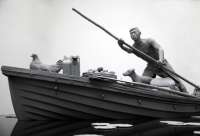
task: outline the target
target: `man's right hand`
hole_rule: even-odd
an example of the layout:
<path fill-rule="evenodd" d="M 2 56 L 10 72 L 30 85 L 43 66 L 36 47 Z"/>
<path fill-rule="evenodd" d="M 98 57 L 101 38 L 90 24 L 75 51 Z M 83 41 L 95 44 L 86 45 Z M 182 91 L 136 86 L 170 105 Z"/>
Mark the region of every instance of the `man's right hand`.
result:
<path fill-rule="evenodd" d="M 164 63 L 158 60 L 157 59 L 156 63 L 159 68 L 162 68 L 164 66 L 162 65 L 166 65 Z"/>
<path fill-rule="evenodd" d="M 118 42 L 119 46 L 122 48 L 124 43 L 125 43 L 123 39 L 119 39 Z"/>

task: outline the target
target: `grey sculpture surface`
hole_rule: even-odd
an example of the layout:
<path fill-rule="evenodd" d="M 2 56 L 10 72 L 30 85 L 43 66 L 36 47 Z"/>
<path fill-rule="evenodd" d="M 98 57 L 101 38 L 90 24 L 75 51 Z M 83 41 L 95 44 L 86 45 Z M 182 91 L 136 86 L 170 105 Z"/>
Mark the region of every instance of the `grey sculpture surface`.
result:
<path fill-rule="evenodd" d="M 31 57 L 33 58 L 31 63 L 30 64 L 30 69 L 33 70 L 37 70 L 46 71 L 50 72 L 57 73 L 61 70 L 63 66 L 63 61 L 61 60 L 59 60 L 55 63 L 57 64 L 52 65 L 48 65 L 41 62 L 37 54 L 32 54 Z"/>

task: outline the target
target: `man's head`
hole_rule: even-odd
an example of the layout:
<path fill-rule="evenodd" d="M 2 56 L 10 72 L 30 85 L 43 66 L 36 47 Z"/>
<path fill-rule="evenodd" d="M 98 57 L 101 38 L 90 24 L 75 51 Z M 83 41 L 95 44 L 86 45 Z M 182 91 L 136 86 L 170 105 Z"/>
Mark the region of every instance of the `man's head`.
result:
<path fill-rule="evenodd" d="M 135 27 L 129 30 L 131 38 L 133 39 L 131 40 L 138 41 L 136 40 L 140 39 L 141 32 L 138 27 Z"/>

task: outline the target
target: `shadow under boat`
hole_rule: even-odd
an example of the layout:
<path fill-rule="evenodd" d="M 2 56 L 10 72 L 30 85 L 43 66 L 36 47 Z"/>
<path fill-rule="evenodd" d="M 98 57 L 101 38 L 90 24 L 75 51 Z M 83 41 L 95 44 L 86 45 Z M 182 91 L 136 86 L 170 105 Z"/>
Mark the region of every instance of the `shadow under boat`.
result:
<path fill-rule="evenodd" d="M 185 120 L 151 120 L 143 122 L 139 122 L 132 120 L 105 121 L 104 122 L 100 121 L 67 121 L 69 122 L 63 121 L 21 121 L 17 122 L 17 123 L 14 129 L 13 128 L 12 136 L 25 136 L 29 135 L 36 136 L 45 136 L 49 135 L 54 136 L 54 135 L 58 136 L 62 135 L 85 136 L 87 133 L 87 136 L 94 136 L 92 135 L 100 136 L 104 135 L 105 136 L 129 136 L 133 135 L 146 136 L 158 136 L 162 135 L 163 136 L 180 135 L 182 136 L 198 134 L 200 133 L 200 120 Z"/>
<path fill-rule="evenodd" d="M 195 115 L 199 115 L 200 111 L 200 98 L 183 93 L 148 85 L 134 82 L 132 83 L 116 80 L 111 80 L 95 78 L 72 76 L 41 71 L 35 71 L 28 69 L 18 68 L 6 66 L 1 67 L 4 76 L 5 74 L 8 78 L 11 96 L 13 105 L 16 115 L 19 120 L 67 120 L 71 118 L 82 119 L 130 119 L 147 117 L 150 118 L 172 118 L 189 117 Z"/>

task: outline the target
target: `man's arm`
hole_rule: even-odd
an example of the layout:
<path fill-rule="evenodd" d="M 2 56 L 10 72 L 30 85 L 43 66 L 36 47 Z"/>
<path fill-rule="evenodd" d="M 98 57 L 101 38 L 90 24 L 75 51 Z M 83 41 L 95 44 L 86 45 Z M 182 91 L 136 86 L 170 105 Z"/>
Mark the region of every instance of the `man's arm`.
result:
<path fill-rule="evenodd" d="M 124 46 L 123 47 L 124 42 L 121 38 L 119 41 L 118 39 L 118 44 L 122 49 L 128 53 L 132 53 L 132 50 L 131 49 Z"/>

